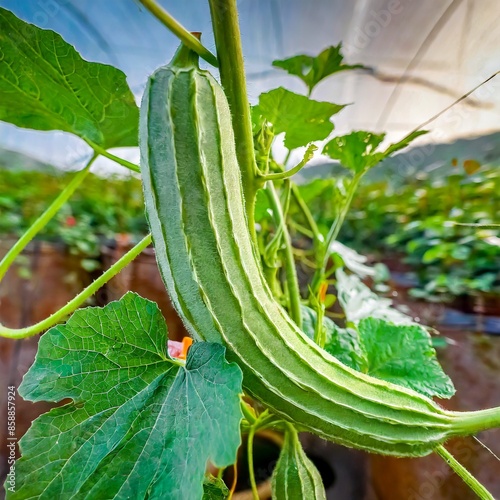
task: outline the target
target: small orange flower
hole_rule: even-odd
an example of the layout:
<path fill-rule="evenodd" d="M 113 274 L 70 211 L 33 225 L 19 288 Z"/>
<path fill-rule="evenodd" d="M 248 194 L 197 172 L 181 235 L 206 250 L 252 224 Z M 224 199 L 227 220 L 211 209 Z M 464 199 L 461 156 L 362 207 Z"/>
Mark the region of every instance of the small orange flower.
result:
<path fill-rule="evenodd" d="M 319 294 L 319 299 L 320 303 L 324 303 L 326 298 L 326 296 L 328 289 L 328 284 L 325 282 L 324 282 L 320 285 Z"/>
<path fill-rule="evenodd" d="M 168 352 L 171 357 L 181 359 L 186 359 L 189 348 L 192 345 L 193 341 L 190 337 L 184 337 L 182 342 L 168 340 Z"/>
<path fill-rule="evenodd" d="M 188 337 L 184 337 L 182 341 L 182 350 L 179 356 L 179 359 L 186 359 L 189 348 L 192 344 L 193 342 L 192 338 Z"/>

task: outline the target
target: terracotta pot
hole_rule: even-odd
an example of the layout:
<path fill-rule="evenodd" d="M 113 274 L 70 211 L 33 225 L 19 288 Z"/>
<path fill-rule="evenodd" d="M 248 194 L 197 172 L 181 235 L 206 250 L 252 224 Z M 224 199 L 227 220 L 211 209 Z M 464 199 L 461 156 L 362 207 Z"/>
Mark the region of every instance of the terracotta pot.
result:
<path fill-rule="evenodd" d="M 500 293 L 489 293 L 483 292 L 469 297 L 471 304 L 471 308 L 474 313 L 482 315 L 491 316 L 500 316 Z"/>
<path fill-rule="evenodd" d="M 91 282 L 88 273 L 82 269 L 78 258 L 69 254 L 63 245 L 52 244 L 44 242 L 33 242 L 25 250 L 0 283 L 0 323 L 8 327 L 15 328 L 25 327 L 40 321 L 53 313 L 68 302 L 85 286 Z M 0 337 L 0 477 L 2 484 L 6 471 L 6 405 L 7 387 L 12 385 L 18 388 L 24 375 L 32 364 L 36 355 L 39 336 L 16 341 Z M 16 438 L 20 439 L 25 433 L 34 419 L 54 406 L 55 404 L 27 402 L 17 395 L 16 400 Z M 0 258 L 4 255 L 15 241 L 1 241 L 0 246 Z M 30 275 L 22 278 L 22 273 Z"/>
<path fill-rule="evenodd" d="M 450 330 L 441 330 L 442 334 L 451 338 L 456 343 L 440 351 L 439 357 L 445 371 L 455 383 L 457 394 L 449 401 L 440 400 L 440 404 L 452 410 L 473 410 L 500 405 L 500 338 L 476 334 L 463 333 Z M 370 459 L 370 469 L 371 483 L 377 500 L 465 500 L 477 498 L 456 474 L 438 457 L 434 455 L 416 459 L 399 459 L 373 455 Z M 500 462 L 471 437 L 453 439 L 445 447 L 487 488 L 495 498 L 500 498 Z M 500 454 L 500 428 L 482 433 L 477 437 L 496 454 Z"/>
<path fill-rule="evenodd" d="M 130 264 L 111 280 L 107 284 L 100 296 L 106 302 L 120 299 L 128 291 L 133 291 L 144 297 L 157 303 L 165 318 L 169 333 L 169 339 L 179 341 L 188 334 L 181 320 L 177 314 L 168 296 L 163 282 L 159 273 L 153 248 L 147 248 Z M 102 249 L 104 268 L 108 268 L 128 251 L 133 246 L 126 240 L 117 240 L 114 248 L 106 247 Z"/>

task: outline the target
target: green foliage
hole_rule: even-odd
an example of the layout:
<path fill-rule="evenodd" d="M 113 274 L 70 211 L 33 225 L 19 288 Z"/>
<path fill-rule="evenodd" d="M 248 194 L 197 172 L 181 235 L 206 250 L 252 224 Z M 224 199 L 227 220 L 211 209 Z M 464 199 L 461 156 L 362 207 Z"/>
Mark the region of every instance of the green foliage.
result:
<path fill-rule="evenodd" d="M 129 293 L 122 300 L 102 308 L 89 308 L 75 313 L 66 324 L 52 328 L 41 338 L 37 358 L 20 387 L 20 395 L 31 401 L 73 401 L 40 417 L 21 441 L 22 458 L 16 463 L 17 489 L 8 498 L 183 498 L 226 499 L 230 493 L 222 480 L 205 475 L 207 460 L 220 468 L 234 463 L 240 439 L 242 373 L 238 365 L 224 361 L 225 349 L 218 344 L 198 343 L 190 348 L 185 363 L 167 353 L 167 330 L 156 305 Z M 281 201 L 278 195 L 272 204 L 258 192 L 256 218 L 260 225 L 259 241 L 268 281 L 276 298 L 288 309 L 301 298 L 293 280 L 294 258 L 286 226 L 311 239 L 312 253 L 305 244 L 301 249 L 318 276 L 302 306 L 303 331 L 341 361 L 356 370 L 430 396 L 450 397 L 455 389 L 438 364 L 428 331 L 392 307 L 391 301 L 377 296 L 356 276 L 375 276 L 375 269 L 366 265 L 366 258 L 336 240 L 359 179 L 382 160 L 401 149 L 424 132 L 417 131 L 378 152 L 385 135 L 358 131 L 330 140 L 322 152 L 349 169 L 357 181 L 319 180 L 294 191 L 287 180 Z M 138 111 L 122 72 L 109 66 L 87 62 L 56 33 L 27 24 L 0 7 L 0 119 L 28 129 L 66 131 L 105 148 L 137 145 Z M 304 405 L 303 390 L 327 379 L 305 366 L 319 353 L 300 339 L 277 329 L 272 317 L 261 317 L 259 298 L 241 312 L 233 308 L 226 334 L 250 318 L 265 321 L 269 341 L 281 340 L 295 357 L 293 368 L 280 366 L 283 354 L 258 345 L 266 337 L 244 330 L 254 340 L 253 358 L 231 344 L 232 354 L 252 378 L 264 381 L 262 394 L 274 392 L 275 410 L 307 425 L 347 444 L 378 451 L 412 455 L 430 451 L 443 437 L 441 426 L 415 424 L 417 434 L 430 436 L 407 447 L 403 434 L 412 426 L 410 409 L 400 438 L 391 440 L 395 422 L 387 422 L 384 391 L 368 401 L 360 397 L 348 408 L 361 419 L 337 424 L 331 413 L 321 421 L 321 406 L 349 393 L 349 384 L 325 386 L 325 394 L 310 392 Z M 193 272 L 191 254 L 181 278 L 194 274 L 189 291 L 206 315 L 227 321 L 226 310 L 217 316 L 214 306 L 221 292 L 232 298 L 235 286 L 256 292 L 260 273 L 249 274 L 239 246 L 231 247 L 239 257 L 222 271 L 219 285 L 208 298 L 211 273 L 200 279 L 204 257 L 218 252 L 230 236 L 244 242 L 246 225 L 237 197 L 237 166 L 230 177 L 231 161 L 222 168 L 222 178 L 204 169 L 206 186 L 188 177 L 175 179 L 182 197 L 201 193 L 197 202 L 209 204 L 208 216 L 214 223 L 201 238 L 198 267 Z M 259 167 L 279 188 L 284 167 L 273 158 L 271 148 L 275 134 L 285 133 L 285 146 L 291 150 L 327 138 L 335 127 L 330 119 L 345 106 L 319 101 L 279 88 L 261 95 L 253 113 L 255 145 Z M 100 236 L 116 232 L 143 231 L 142 200 L 131 181 L 109 197 L 103 191 L 66 205 L 45 232 L 60 236 L 81 254 L 97 256 Z M 321 477 L 301 447 L 295 427 L 280 420 L 279 425 L 286 428 L 284 445 L 272 479 L 274 497 L 287 499 L 326 498 Z M 273 64 L 302 79 L 310 94 L 316 85 L 334 73 L 364 66 L 344 64 L 340 45 L 323 50 L 317 57 L 299 55 Z M 476 248 L 466 236 L 458 242 L 446 240 L 446 235 L 417 235 L 414 240 L 404 242 L 428 269 L 446 259 L 464 264 L 474 260 Z M 12 188 L 0 193 L 2 213 L 0 232 L 16 232 L 33 221 L 23 203 L 27 193 L 13 195 Z M 190 158 L 200 162 L 205 153 L 218 160 L 231 128 L 229 107 L 221 115 L 220 110 L 206 116 L 205 140 L 221 124 L 222 135 L 204 144 L 203 154 Z M 247 409 L 245 428 L 265 427 L 275 418 L 267 409 L 259 415 Z M 379 386 L 343 370 L 360 395 Z M 337 324 L 324 315 L 327 307 L 338 299 L 346 320 Z M 478 290 L 491 286 L 499 276 L 492 271 L 474 277 Z M 224 101 L 223 93 L 213 80 L 208 97 Z M 290 382 L 299 390 L 280 399 L 279 389 Z M 469 175 L 480 169 L 480 163 L 468 159 L 463 166 Z M 30 179 L 30 199 L 39 198 L 39 184 Z M 185 285 L 182 279 L 175 283 L 178 305 L 187 303 L 178 288 Z M 181 220 L 182 237 L 194 245 L 194 225 L 189 236 Z M 380 429 L 371 436 L 365 422 L 367 415 Z M 405 400 L 406 392 L 386 387 L 391 396 Z M 212 199 L 214 188 L 227 195 L 231 202 L 223 206 L 224 196 Z M 433 403 L 413 396 L 411 402 L 426 408 Z M 310 146 L 297 170 L 311 157 L 315 145 Z M 203 106 L 203 92 L 196 93 L 196 105 Z M 292 407 L 294 412 L 281 412 L 280 402 Z M 450 419 L 436 406 L 436 418 Z M 338 295 L 326 294 L 332 281 Z M 488 263 L 493 254 L 487 252 L 480 260 Z M 320 410 L 307 412 L 311 400 Z M 394 237 L 393 244 L 403 244 L 404 237 Z M 186 133 L 177 145 L 186 145 Z M 174 278 L 169 267 L 166 282 Z M 332 380 L 338 366 L 332 363 Z M 337 428 L 346 430 L 341 440 Z M 366 219 L 371 224 L 384 218 Z M 157 210 L 157 197 L 150 204 Z"/>
<path fill-rule="evenodd" d="M 384 139 L 385 134 L 378 134 L 362 131 L 358 131 L 342 136 L 336 137 L 326 144 L 322 152 L 331 158 L 339 160 L 342 165 L 355 173 L 361 173 L 368 170 L 381 161 L 384 157 L 384 153 L 380 152 L 376 153 L 376 149 Z"/>
<path fill-rule="evenodd" d="M 91 237 L 111 237 L 120 233 L 127 233 L 138 237 L 147 234 L 148 229 L 143 210 L 143 198 L 140 180 L 133 178 L 102 178 L 91 175 L 85 181 L 85 187 L 77 191 L 59 213 L 57 217 L 49 223 L 39 237 L 50 241 L 61 239 L 77 250 L 73 245 L 80 238 L 90 241 Z M 0 169 L 0 210 L 2 214 L 0 218 L 0 235 L 14 236 L 21 235 L 60 192 L 75 173 L 65 173 L 56 176 L 39 172 L 19 172 Z M 90 255 L 81 248 L 83 255 Z"/>
<path fill-rule="evenodd" d="M 205 477 L 203 485 L 203 500 L 226 500 L 229 496 L 229 490 L 225 484 L 222 480 L 210 475 Z"/>
<path fill-rule="evenodd" d="M 405 260 L 416 273 L 420 285 L 412 292 L 415 296 L 429 299 L 446 301 L 463 294 L 478 292 L 500 292 L 500 242 L 497 237 L 498 231 L 494 229 L 483 229 L 454 224 L 454 220 L 442 215 L 437 215 L 410 222 L 399 227 L 387 240 L 388 244 L 404 251 L 407 255 Z"/>
<path fill-rule="evenodd" d="M 369 252 L 373 255 L 386 257 L 398 256 L 415 275 L 419 284 L 411 293 L 417 297 L 433 300 L 448 301 L 459 295 L 481 292 L 500 292 L 498 229 L 496 225 L 500 203 L 500 176 L 497 169 L 484 167 L 472 176 L 464 174 L 432 179 L 415 179 L 401 186 L 393 186 L 390 181 L 364 183 L 359 188 L 340 234 L 341 241 L 362 252 Z M 299 186 L 300 193 L 314 215 L 319 229 L 324 235 L 336 216 L 338 203 L 342 198 L 342 183 L 337 179 L 316 179 Z M 292 198 L 289 214 L 302 223 L 300 211 Z"/>
<path fill-rule="evenodd" d="M 260 117 L 264 118 L 273 125 L 274 134 L 285 133 L 285 146 L 291 150 L 308 144 L 313 141 L 324 140 L 332 131 L 335 127 L 329 119 L 335 114 L 342 110 L 345 106 L 326 102 L 322 102 L 313 100 L 280 87 L 260 95 L 258 105 L 253 110 L 253 121 L 260 124 Z"/>
<path fill-rule="evenodd" d="M 39 418 L 21 442 L 22 457 L 16 465 L 18 480 L 16 491 L 9 498 L 45 497 L 98 498 L 170 498 L 174 499 L 201 498 L 207 458 L 219 467 L 234 463 L 239 442 L 241 373 L 238 367 L 224 361 L 224 348 L 220 345 L 200 343 L 190 347 L 185 366 L 169 358 L 166 350 L 167 334 L 165 324 L 157 305 L 130 293 L 122 299 L 103 308 L 89 308 L 76 312 L 67 323 L 53 328 L 42 337 L 35 362 L 25 377 L 18 392 L 29 401 L 61 401 L 69 397 L 73 402 L 53 410 Z"/>
<path fill-rule="evenodd" d="M 409 317 L 406 323 L 395 324 L 389 321 L 371 316 L 366 316 L 355 322 L 349 322 L 348 327 L 342 328 L 327 317 L 323 318 L 326 341 L 324 349 L 344 364 L 358 371 L 401 386 L 410 388 L 425 395 L 446 398 L 451 397 L 455 391 L 451 380 L 444 373 L 437 360 L 430 335 L 422 326 L 411 322 Z M 317 313 L 309 308 L 304 307 L 304 319 L 303 328 L 308 337 L 313 338 L 317 320 Z M 388 308 L 385 300 L 377 297 L 381 308 Z"/>
<path fill-rule="evenodd" d="M 432 346 L 430 336 L 426 330 L 420 325 L 396 325 L 384 320 L 370 317 L 360 320 L 357 327 L 361 349 L 363 356 L 363 365 L 355 368 L 370 375 L 414 390 L 430 397 L 437 396 L 441 398 L 449 398 L 454 394 L 455 390 L 451 381 L 444 373 L 436 358 L 435 351 Z"/>
<path fill-rule="evenodd" d="M 65 42 L 60 35 L 50 30 L 44 30 L 20 20 L 9 11 L 0 7 L 0 60 L 2 64 L 0 83 L 0 120 L 15 124 L 20 127 L 42 130 L 60 130 L 69 132 L 106 148 L 122 146 L 136 146 L 138 134 L 138 109 L 123 72 L 111 66 L 84 61 L 72 46 Z"/>
<path fill-rule="evenodd" d="M 406 147 L 416 138 L 428 132 L 425 131 L 417 131 L 410 134 L 398 142 L 390 145 L 383 151 L 377 152 L 377 148 L 385 138 L 385 134 L 376 134 L 364 131 L 357 131 L 346 135 L 336 137 L 326 144 L 322 152 L 333 159 L 339 160 L 344 167 L 350 170 L 355 174 L 364 174 L 388 156 Z"/>
<path fill-rule="evenodd" d="M 332 74 L 347 70 L 360 69 L 364 68 L 362 64 L 349 65 L 343 63 L 344 57 L 341 52 L 342 44 L 335 46 L 331 46 L 325 49 L 317 56 L 299 55 L 281 60 L 277 60 L 273 61 L 273 66 L 286 70 L 289 74 L 297 76 L 308 86 L 309 95 L 317 84 Z"/>

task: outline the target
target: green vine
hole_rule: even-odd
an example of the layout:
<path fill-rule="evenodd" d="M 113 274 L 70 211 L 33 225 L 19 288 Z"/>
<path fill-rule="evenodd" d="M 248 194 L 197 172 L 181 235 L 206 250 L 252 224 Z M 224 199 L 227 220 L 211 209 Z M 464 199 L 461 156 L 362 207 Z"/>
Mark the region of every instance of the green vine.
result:
<path fill-rule="evenodd" d="M 2 280 L 9 268 L 16 258 L 26 246 L 46 225 L 66 202 L 85 179 L 90 171 L 90 167 L 97 157 L 96 153 L 81 171 L 77 173 L 60 194 L 52 203 L 36 220 L 10 249 L 0 262 L 0 281 Z"/>
<path fill-rule="evenodd" d="M 322 249 L 322 254 L 319 260 L 320 264 L 314 274 L 311 287 L 313 294 L 317 294 L 320 286 L 325 277 L 330 255 L 330 248 L 332 244 L 336 239 L 351 205 L 355 193 L 362 177 L 364 173 L 359 173 L 354 175 L 347 189 L 346 196 L 338 210 L 336 217 L 328 233 L 325 244 Z"/>
<path fill-rule="evenodd" d="M 471 474 L 442 446 L 438 446 L 435 451 L 470 488 L 482 500 L 494 500 L 494 498 L 482 484 Z"/>
<path fill-rule="evenodd" d="M 212 65 L 216 67 L 218 66 L 218 61 L 216 56 L 209 51 L 206 47 L 202 45 L 198 38 L 197 38 L 183 26 L 164 9 L 154 0 L 139 0 L 142 5 L 147 9 L 161 22 L 188 47 L 198 54 L 202 58 Z"/>
<path fill-rule="evenodd" d="M 93 149 L 97 153 L 105 157 L 114 161 L 124 167 L 136 173 L 140 173 L 140 168 L 139 166 L 124 159 L 114 155 L 110 153 L 105 149 L 89 140 L 85 140 Z"/>
<path fill-rule="evenodd" d="M 247 95 L 247 91 L 236 0 L 209 0 L 210 8 L 219 64 L 220 78 L 230 106 L 236 146 L 236 153 L 241 172 L 245 201 L 245 208 L 249 230 L 255 244 L 257 240 L 255 231 L 254 214 L 256 193 L 258 188 L 257 173 L 250 113 L 250 107 Z"/>
<path fill-rule="evenodd" d="M 294 258 L 291 238 L 286 224 L 286 220 L 276 188 L 272 182 L 266 183 L 266 190 L 276 222 L 278 228 L 281 233 L 284 246 L 284 254 L 286 278 L 288 289 L 290 312 L 292 318 L 297 325 L 301 328 L 302 324 L 301 301 L 300 292 Z"/>
<path fill-rule="evenodd" d="M 0 337 L 15 339 L 27 338 L 38 334 L 64 320 L 67 316 L 75 311 L 80 306 L 100 288 L 124 268 L 142 252 L 152 241 L 151 235 L 148 235 L 122 257 L 98 278 L 63 307 L 47 318 L 31 326 L 18 329 L 12 329 L 0 325 Z"/>

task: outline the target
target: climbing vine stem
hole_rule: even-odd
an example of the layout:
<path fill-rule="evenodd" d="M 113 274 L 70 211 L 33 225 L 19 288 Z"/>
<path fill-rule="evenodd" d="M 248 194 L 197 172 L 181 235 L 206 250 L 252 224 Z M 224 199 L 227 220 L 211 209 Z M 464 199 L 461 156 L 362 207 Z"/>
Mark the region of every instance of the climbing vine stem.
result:
<path fill-rule="evenodd" d="M 324 279 L 330 255 L 330 248 L 332 244 L 336 239 L 351 205 L 353 198 L 364 172 L 355 174 L 348 186 L 346 194 L 344 199 L 340 205 L 334 221 L 328 233 L 325 244 L 323 248 L 320 263 L 313 277 L 311 289 L 313 294 L 317 294 L 320 286 Z"/>
<path fill-rule="evenodd" d="M 27 338 L 38 334 L 58 323 L 62 322 L 68 315 L 72 313 L 100 288 L 123 269 L 143 251 L 152 241 L 151 235 L 148 235 L 122 257 L 98 278 L 63 307 L 47 318 L 29 327 L 17 329 L 6 328 L 0 324 L 0 337 L 5 337 L 15 339 Z"/>
<path fill-rule="evenodd" d="M 256 239 L 254 217 L 255 199 L 258 186 L 250 110 L 247 94 L 246 83 L 236 0 L 209 0 L 213 28 L 219 64 L 220 78 L 230 106 L 236 147 L 236 153 L 241 173 L 245 202 L 245 208 L 248 225 L 253 240 L 256 245 Z"/>
<path fill-rule="evenodd" d="M 10 249 L 0 262 L 0 281 L 2 280 L 10 266 L 26 246 L 46 225 L 66 202 L 89 174 L 91 165 L 95 160 L 98 154 L 95 154 L 83 169 L 76 174 L 65 188 L 51 204 L 36 220 Z"/>
<path fill-rule="evenodd" d="M 464 467 L 441 445 L 436 448 L 436 452 L 453 470 L 478 496 L 482 500 L 494 500 L 494 498 L 482 484 Z"/>
<path fill-rule="evenodd" d="M 284 255 L 286 278 L 288 289 L 290 313 L 292 318 L 297 325 L 302 329 L 301 299 L 295 263 L 291 238 L 288 229 L 284 212 L 277 192 L 273 182 L 266 182 L 266 189 L 271 208 L 273 212 L 277 227 L 281 231 L 284 248 Z"/>
<path fill-rule="evenodd" d="M 139 0 L 141 4 L 174 34 L 181 40 L 183 44 L 191 49 L 195 52 L 202 58 L 210 64 L 216 67 L 218 66 L 218 62 L 216 56 L 211 52 L 189 31 L 183 26 L 154 0 Z"/>

